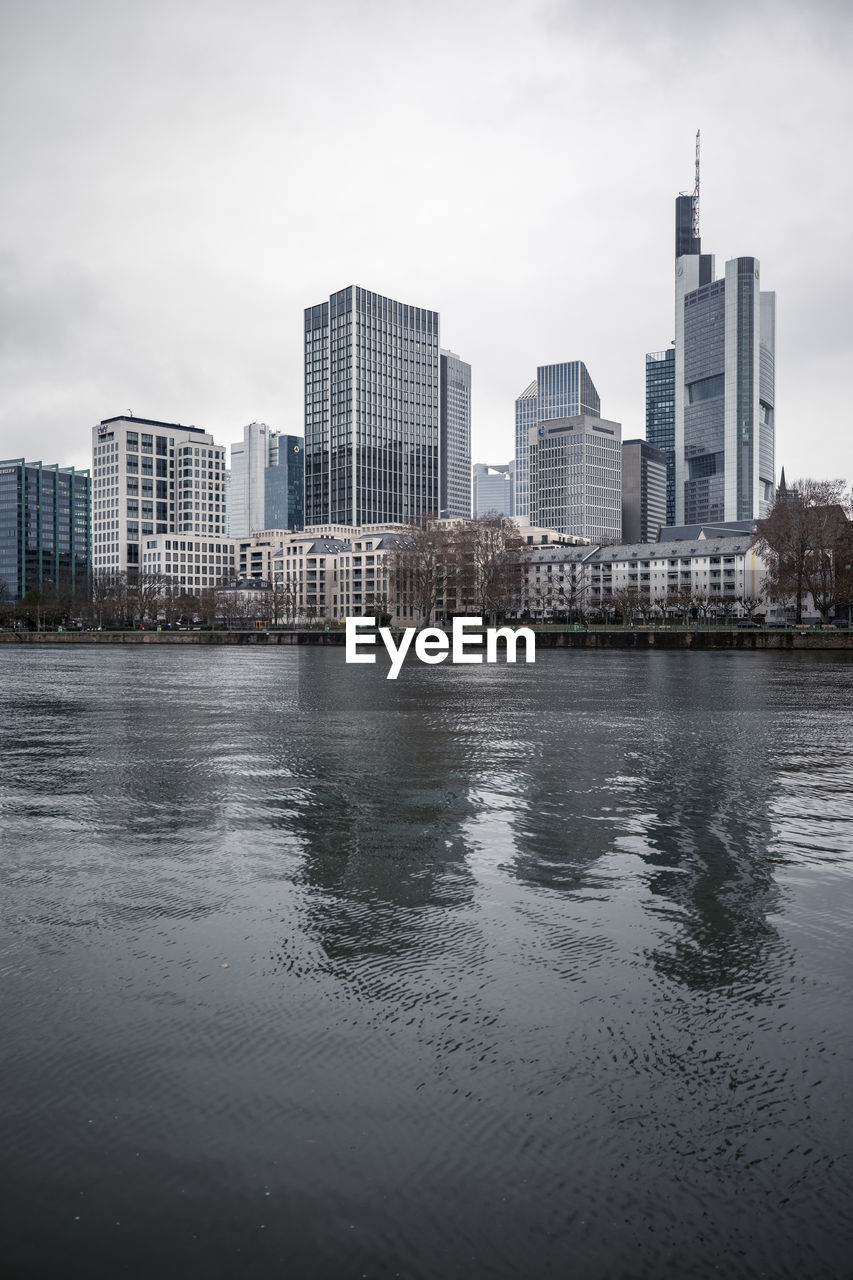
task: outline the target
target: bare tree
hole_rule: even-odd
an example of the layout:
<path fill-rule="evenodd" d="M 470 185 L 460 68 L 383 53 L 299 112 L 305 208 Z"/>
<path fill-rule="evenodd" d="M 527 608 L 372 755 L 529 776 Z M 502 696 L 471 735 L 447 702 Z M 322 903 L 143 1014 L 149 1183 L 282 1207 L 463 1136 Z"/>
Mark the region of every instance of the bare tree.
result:
<path fill-rule="evenodd" d="M 524 556 L 522 540 L 513 521 L 503 516 L 485 516 L 469 522 L 460 529 L 455 540 L 470 574 L 472 595 L 478 614 L 495 622 L 504 616 L 517 605 L 521 594 L 521 569 Z"/>
<path fill-rule="evenodd" d="M 154 621 L 164 601 L 168 579 L 161 573 L 140 571 L 129 585 L 128 594 L 128 614 L 133 623 L 141 625 L 148 619 Z"/>
<path fill-rule="evenodd" d="M 411 525 L 407 531 L 408 536 L 389 554 L 390 578 L 399 613 L 404 613 L 407 608 L 416 616 L 422 626 L 429 624 L 439 596 L 443 594 L 447 583 L 450 543 L 447 530 L 427 517 Z"/>
<path fill-rule="evenodd" d="M 674 611 L 683 623 L 688 623 L 691 619 L 694 607 L 694 593 L 691 587 L 686 585 L 667 594 L 667 608 Z"/>
<path fill-rule="evenodd" d="M 560 607 L 560 611 L 565 613 L 567 621 L 573 622 L 585 615 L 586 609 L 586 601 L 589 591 L 589 583 L 583 566 L 576 561 L 560 564 L 560 569 L 553 586 L 554 599 Z"/>
<path fill-rule="evenodd" d="M 623 625 L 632 625 L 635 614 L 638 608 L 639 594 L 637 587 L 629 585 L 614 590 L 612 594 L 612 603 L 621 618 Z"/>
<path fill-rule="evenodd" d="M 713 610 L 716 604 L 716 600 L 705 590 L 698 588 L 692 592 L 692 608 L 698 618 L 704 622 L 708 621 L 709 616 Z"/>
<path fill-rule="evenodd" d="M 763 594 L 754 595 L 747 592 L 736 597 L 736 603 L 740 608 L 743 615 L 747 620 L 753 620 L 756 613 L 764 604 Z"/>
<path fill-rule="evenodd" d="M 768 590 L 776 595 L 794 597 L 797 623 L 802 622 L 804 596 L 811 591 L 817 608 L 825 617 L 836 602 L 836 578 L 837 553 L 845 541 L 848 521 L 844 510 L 845 484 L 843 480 L 821 481 L 805 478 L 794 483 L 792 496 L 776 503 L 766 519 L 758 522 L 755 546 L 768 565 Z"/>

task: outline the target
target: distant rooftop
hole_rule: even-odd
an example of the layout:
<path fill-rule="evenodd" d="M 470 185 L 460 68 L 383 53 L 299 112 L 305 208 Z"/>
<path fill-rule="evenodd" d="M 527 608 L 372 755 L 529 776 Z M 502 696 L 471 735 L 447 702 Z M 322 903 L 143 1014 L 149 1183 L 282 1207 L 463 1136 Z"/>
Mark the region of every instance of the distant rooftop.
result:
<path fill-rule="evenodd" d="M 128 414 L 101 420 L 98 426 L 106 426 L 118 422 L 124 422 L 155 427 L 170 430 L 190 431 L 207 434 L 204 430 L 193 425 L 187 425 L 147 419 Z"/>
<path fill-rule="evenodd" d="M 658 534 L 658 542 L 691 541 L 741 536 L 754 533 L 755 521 L 747 520 L 676 526 L 662 526 Z"/>

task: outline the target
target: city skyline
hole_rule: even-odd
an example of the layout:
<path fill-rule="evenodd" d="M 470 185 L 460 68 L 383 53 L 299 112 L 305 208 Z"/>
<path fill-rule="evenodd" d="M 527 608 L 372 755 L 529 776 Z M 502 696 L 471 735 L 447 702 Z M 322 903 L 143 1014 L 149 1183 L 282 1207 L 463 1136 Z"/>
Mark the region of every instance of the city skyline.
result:
<path fill-rule="evenodd" d="M 417 26 L 415 6 L 380 3 L 363 12 L 330 3 L 297 15 L 268 4 L 213 0 L 200 23 L 194 7 L 155 3 L 133 14 L 85 0 L 72 11 L 11 0 L 2 22 L 8 198 L 0 215 L 0 268 L 6 296 L 0 453 L 85 466 L 92 423 L 126 412 L 196 425 L 225 441 L 252 418 L 299 435 L 303 414 L 301 316 L 305 305 L 341 281 L 363 280 L 385 296 L 411 298 L 440 313 L 446 338 L 472 367 L 472 461 L 513 456 L 513 401 L 534 368 L 584 355 L 610 415 L 632 436 L 643 435 L 645 354 L 674 338 L 670 281 L 672 196 L 691 187 L 695 128 L 702 127 L 702 235 L 721 263 L 746 251 L 761 259 L 763 285 L 779 296 L 776 474 L 849 475 L 842 408 L 846 337 L 843 307 L 851 276 L 843 226 L 851 179 L 837 160 L 849 140 L 851 20 L 844 6 L 825 2 L 800 15 L 792 4 L 746 6 L 718 5 L 712 27 L 663 0 L 640 13 L 623 4 L 473 4 L 453 13 L 454 42 L 443 40 L 445 6 Z M 321 59 L 327 59 L 334 90 L 320 107 L 308 92 Z M 535 169 L 549 176 L 542 195 L 532 202 L 518 175 Z M 760 50 L 745 77 L 731 48 Z M 578 198 L 576 173 L 585 172 L 590 196 Z M 345 219 L 337 202 L 343 185 L 351 194 Z M 583 93 L 604 78 L 608 94 Z M 806 249 L 820 235 L 819 259 Z"/>

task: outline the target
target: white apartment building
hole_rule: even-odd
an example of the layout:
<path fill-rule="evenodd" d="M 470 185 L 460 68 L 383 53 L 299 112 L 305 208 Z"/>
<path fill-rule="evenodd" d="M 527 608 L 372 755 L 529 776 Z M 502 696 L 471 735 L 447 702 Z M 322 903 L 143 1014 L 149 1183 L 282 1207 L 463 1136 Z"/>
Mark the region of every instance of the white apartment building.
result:
<path fill-rule="evenodd" d="M 233 582 L 236 576 L 235 569 L 236 544 L 233 540 L 190 538 L 162 534 L 145 540 L 142 551 L 141 572 L 146 579 L 159 579 L 163 584 L 183 589 L 190 594 L 223 586 Z"/>
<path fill-rule="evenodd" d="M 250 536 L 235 540 L 237 577 L 241 580 L 261 580 L 271 583 L 273 579 L 273 561 L 275 556 L 294 535 L 289 530 L 260 530 Z"/>
<path fill-rule="evenodd" d="M 175 533 L 197 535 L 206 540 L 224 538 L 225 509 L 224 492 L 225 449 L 215 445 L 211 436 L 198 428 L 123 415 L 102 421 L 92 429 L 92 544 L 94 573 L 137 573 L 142 563 L 142 545 L 148 538 Z"/>
<path fill-rule="evenodd" d="M 752 546 L 750 534 L 739 536 L 707 539 L 700 535 L 695 540 L 577 548 L 557 546 L 535 547 L 528 555 L 524 571 L 525 582 L 522 605 L 535 617 L 546 617 L 564 613 L 569 608 L 607 613 L 615 605 L 632 597 L 660 615 L 681 609 L 689 602 L 707 614 L 730 612 L 736 615 L 748 612 L 743 603 L 760 601 L 767 569 Z M 784 617 L 785 609 L 768 603 L 761 610 L 768 618 Z"/>
<path fill-rule="evenodd" d="M 289 535 L 287 543 L 278 550 L 273 559 L 273 587 L 285 600 L 287 612 L 300 619 L 323 619 L 332 620 L 344 617 L 339 577 L 341 560 L 351 549 L 349 543 L 330 537 L 294 533 Z"/>

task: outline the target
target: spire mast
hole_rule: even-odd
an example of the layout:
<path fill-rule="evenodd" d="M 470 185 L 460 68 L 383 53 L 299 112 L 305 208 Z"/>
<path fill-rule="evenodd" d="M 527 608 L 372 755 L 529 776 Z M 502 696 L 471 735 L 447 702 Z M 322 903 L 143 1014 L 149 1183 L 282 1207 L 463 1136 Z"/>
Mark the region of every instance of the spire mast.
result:
<path fill-rule="evenodd" d="M 697 129 L 695 147 L 695 184 L 692 199 L 692 234 L 694 239 L 698 241 L 700 234 L 699 212 L 700 206 L 700 130 Z"/>

